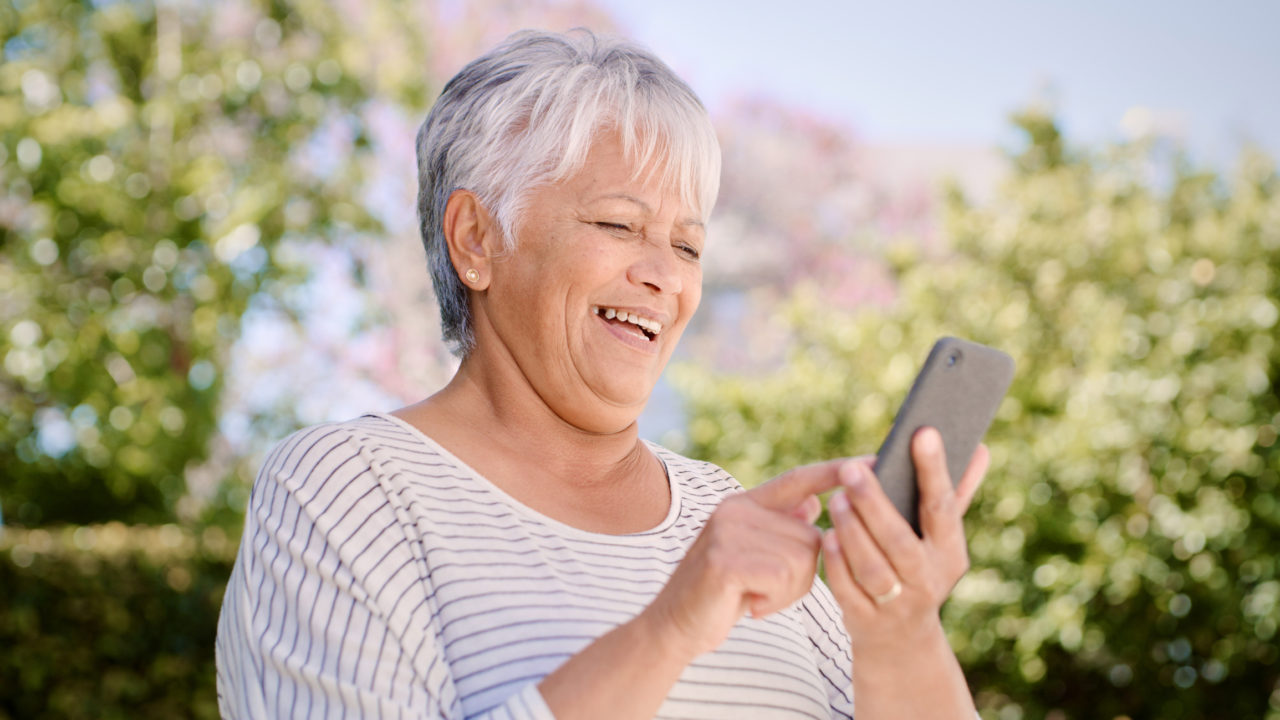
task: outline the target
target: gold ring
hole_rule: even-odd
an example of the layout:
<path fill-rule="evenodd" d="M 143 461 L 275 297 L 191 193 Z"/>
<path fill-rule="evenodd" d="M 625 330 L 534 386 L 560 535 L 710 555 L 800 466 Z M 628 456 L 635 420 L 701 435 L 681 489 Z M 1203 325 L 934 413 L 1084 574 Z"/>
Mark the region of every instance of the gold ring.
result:
<path fill-rule="evenodd" d="M 882 594 L 872 596 L 877 605 L 885 605 L 898 597 L 903 592 L 903 587 L 900 581 L 895 580 L 894 584 L 889 590 Z"/>

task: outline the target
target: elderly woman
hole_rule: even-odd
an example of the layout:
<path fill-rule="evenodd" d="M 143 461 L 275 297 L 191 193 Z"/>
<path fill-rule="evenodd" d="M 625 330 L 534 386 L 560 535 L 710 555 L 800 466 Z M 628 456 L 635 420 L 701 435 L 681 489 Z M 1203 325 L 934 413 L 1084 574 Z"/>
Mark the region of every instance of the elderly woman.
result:
<path fill-rule="evenodd" d="M 986 467 L 983 449 L 954 491 L 934 432 L 918 433 L 912 450 L 921 476 L 923 538 L 919 538 L 886 500 L 866 460 L 835 461 L 796 469 L 748 492 L 723 470 L 638 439 L 636 420 L 699 302 L 707 220 L 718 190 L 719 150 L 707 113 L 691 90 L 659 60 L 632 45 L 583 33 L 566 36 L 525 32 L 465 67 L 446 87 L 418 134 L 421 228 L 445 329 L 462 362 L 449 385 L 413 407 L 300 430 L 273 450 L 252 489 L 241 550 L 226 593 L 218 635 L 218 691 L 227 717 L 561 718 L 973 718 L 974 705 L 939 622 L 938 608 L 968 565 L 961 516 Z M 824 536 L 815 526 L 820 493 L 835 489 L 828 506 L 834 528 Z M 814 577 L 821 553 L 830 589 Z"/>

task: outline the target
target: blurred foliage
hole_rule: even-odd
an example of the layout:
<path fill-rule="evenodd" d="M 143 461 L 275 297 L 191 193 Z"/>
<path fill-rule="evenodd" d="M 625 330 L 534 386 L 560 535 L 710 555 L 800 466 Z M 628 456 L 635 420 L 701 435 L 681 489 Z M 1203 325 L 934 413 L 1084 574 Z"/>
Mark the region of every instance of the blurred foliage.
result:
<path fill-rule="evenodd" d="M 256 0 L 209 3 L 192 0 L 91 2 L 14 0 L 0 4 L 0 271 L 0 503 L 6 523 L 30 526 L 63 522 L 165 522 L 179 516 L 188 472 L 208 456 L 227 356 L 249 303 L 280 299 L 304 272 L 306 246 L 378 227 L 358 199 L 372 153 L 366 110 L 371 94 L 411 106 L 425 106 L 421 45 L 399 4 L 369 3 L 354 18 L 319 0 L 279 3 Z M 234 523 L 239 506 L 223 513 Z"/>
<path fill-rule="evenodd" d="M 424 109 L 428 55 L 410 6 L 389 0 L 362 2 L 0 0 L 0 504 L 6 525 L 0 544 L 0 717 L 214 717 L 212 640 L 242 501 L 188 503 L 191 480 L 209 456 L 228 357 L 251 303 L 289 307 L 289 290 L 306 274 L 308 247 L 377 233 L 367 183 L 377 173 L 375 103 Z M 977 209 L 953 193 L 946 222 L 953 242 L 944 258 L 901 247 L 891 257 L 900 291 L 894 305 L 850 315 L 800 292 L 787 311 L 797 349 L 784 370 L 771 377 L 718 378 L 686 367 L 690 453 L 722 463 L 749 481 L 811 459 L 874 450 L 929 344 L 941 333 L 1002 346 L 1016 357 L 1020 372 L 990 436 L 994 469 L 969 518 L 974 567 L 943 612 L 986 717 L 1280 717 L 1276 631 L 1280 616 L 1277 497 L 1280 355 L 1275 343 L 1280 262 L 1280 184 L 1268 160 L 1248 155 L 1230 181 L 1173 163 L 1137 145 L 1094 157 L 1072 152 L 1050 119 L 1029 112 L 1018 120 L 1029 138 L 1013 180 L 995 202 Z M 491 13 L 479 13 L 475 28 L 491 28 Z"/>
<path fill-rule="evenodd" d="M 1276 337 L 1280 289 L 1280 181 L 1270 160 L 1247 152 L 1231 180 L 1196 171 L 1156 146 L 1136 144 L 1092 156 L 1067 151 L 1052 119 L 1030 112 L 1015 119 L 1028 137 L 1011 180 L 987 207 L 971 207 L 953 191 L 944 222 L 952 243 L 941 257 L 924 257 L 917 247 L 900 247 L 892 255 L 900 294 L 892 304 L 848 315 L 803 292 L 788 307 L 796 348 L 783 369 L 769 376 L 729 377 L 686 367 L 676 377 L 691 411 L 688 452 L 724 465 L 749 483 L 816 458 L 875 452 L 928 349 L 941 334 L 966 337 L 1007 350 L 1019 364 L 1016 379 L 988 437 L 994 463 L 967 520 L 973 567 L 944 609 L 944 620 L 986 718 L 1280 718 L 1280 655 L 1275 634 L 1280 617 L 1279 504 L 1280 353 Z"/>
<path fill-rule="evenodd" d="M 245 500 L 230 477 L 243 457 L 215 463 L 224 376 L 247 309 L 265 305 L 289 314 L 316 244 L 359 241 L 381 231 L 368 198 L 377 166 L 377 113 L 385 104 L 420 109 L 427 104 L 424 44 L 409 6 L 390 0 L 339 6 L 317 0 L 144 1 L 0 0 L 0 435 L 0 647 L 0 717 L 217 717 L 213 660 L 214 629 Z"/>
<path fill-rule="evenodd" d="M 212 526 L 199 535 L 175 525 L 140 527 L 113 523 L 58 530 L 6 530 L 0 543 L 0 648 L 9 648 L 0 657 L 0 718 L 189 718 L 217 718 L 213 643 L 225 578 L 229 575 L 236 544 L 222 529 Z"/>

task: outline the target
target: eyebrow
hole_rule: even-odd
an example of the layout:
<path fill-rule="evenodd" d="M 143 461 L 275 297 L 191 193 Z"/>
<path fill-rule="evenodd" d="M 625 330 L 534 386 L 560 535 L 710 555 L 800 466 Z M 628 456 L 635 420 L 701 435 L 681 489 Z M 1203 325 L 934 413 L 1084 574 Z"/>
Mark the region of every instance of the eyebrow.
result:
<path fill-rule="evenodd" d="M 606 200 L 610 199 L 627 201 L 638 206 L 645 212 L 651 215 L 653 211 L 652 207 L 647 203 L 639 198 L 624 192 L 608 193 L 597 197 L 596 200 Z M 705 223 L 699 219 L 693 218 L 687 218 L 678 222 L 679 225 L 689 227 L 696 227 L 705 230 Z"/>

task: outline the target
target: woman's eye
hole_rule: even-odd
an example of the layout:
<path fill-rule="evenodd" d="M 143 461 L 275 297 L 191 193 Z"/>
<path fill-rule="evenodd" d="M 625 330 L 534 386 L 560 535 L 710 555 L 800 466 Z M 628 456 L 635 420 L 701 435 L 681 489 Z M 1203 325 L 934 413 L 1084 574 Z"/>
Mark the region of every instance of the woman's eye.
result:
<path fill-rule="evenodd" d="M 698 249 L 688 244 L 680 244 L 676 247 L 689 258 L 697 261 L 700 257 L 700 253 Z"/>
<path fill-rule="evenodd" d="M 630 227 L 624 224 L 608 222 L 602 222 L 604 221 L 594 223 L 599 227 L 613 231 L 630 232 Z"/>

